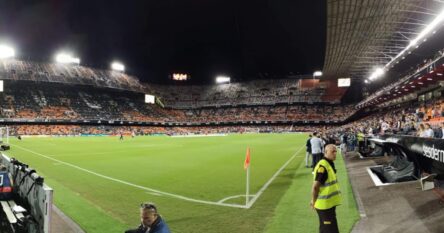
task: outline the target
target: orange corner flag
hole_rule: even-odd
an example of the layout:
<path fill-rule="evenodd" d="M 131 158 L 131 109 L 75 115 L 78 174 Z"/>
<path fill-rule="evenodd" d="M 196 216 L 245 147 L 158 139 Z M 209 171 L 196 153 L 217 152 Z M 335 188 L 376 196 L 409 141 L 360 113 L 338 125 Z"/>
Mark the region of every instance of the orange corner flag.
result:
<path fill-rule="evenodd" d="M 251 148 L 247 147 L 246 155 L 244 163 L 244 168 L 245 170 L 249 167 L 250 163 L 250 149 Z"/>

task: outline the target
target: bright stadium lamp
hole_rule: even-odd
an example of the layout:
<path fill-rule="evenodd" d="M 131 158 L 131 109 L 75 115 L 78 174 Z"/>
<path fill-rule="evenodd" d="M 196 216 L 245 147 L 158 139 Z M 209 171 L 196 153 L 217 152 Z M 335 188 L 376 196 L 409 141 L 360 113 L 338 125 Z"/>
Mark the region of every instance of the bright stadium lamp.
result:
<path fill-rule="evenodd" d="M 230 77 L 226 76 L 217 76 L 216 79 L 216 83 L 229 83 L 231 79 Z"/>
<path fill-rule="evenodd" d="M 71 63 L 80 64 L 80 58 L 73 57 L 71 54 L 65 53 L 60 53 L 56 55 L 56 62 L 64 64 L 69 64 Z"/>
<path fill-rule="evenodd" d="M 384 74 L 384 70 L 381 68 L 377 68 L 375 72 L 376 76 L 380 77 L 381 76 Z"/>
<path fill-rule="evenodd" d="M 313 73 L 313 77 L 321 77 L 323 75 L 322 71 L 316 71 Z"/>
<path fill-rule="evenodd" d="M 112 70 L 124 72 L 125 68 L 125 66 L 121 63 L 117 62 L 114 62 L 111 64 L 111 68 Z"/>
<path fill-rule="evenodd" d="M 371 79 L 371 81 L 376 79 L 384 75 L 385 72 L 383 68 L 377 68 L 371 75 L 369 78 L 370 81 Z"/>
<path fill-rule="evenodd" d="M 75 58 L 73 57 L 71 61 L 73 61 L 70 63 L 74 63 L 78 65 L 80 64 L 80 58 Z"/>
<path fill-rule="evenodd" d="M 61 63 L 70 63 L 71 61 L 71 56 L 67 54 L 61 53 L 57 55 L 56 56 L 56 62 Z"/>
<path fill-rule="evenodd" d="M 0 45 L 0 59 L 10 58 L 15 56 L 15 50 L 11 47 L 4 45 Z"/>

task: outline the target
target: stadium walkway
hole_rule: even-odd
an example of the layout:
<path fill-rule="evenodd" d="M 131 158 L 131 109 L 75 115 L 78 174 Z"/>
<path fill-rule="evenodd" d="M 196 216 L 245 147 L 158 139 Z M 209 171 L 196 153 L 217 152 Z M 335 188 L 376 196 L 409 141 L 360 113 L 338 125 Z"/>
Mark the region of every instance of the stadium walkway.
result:
<path fill-rule="evenodd" d="M 85 233 L 79 226 L 68 217 L 54 205 L 53 204 L 52 211 L 51 228 L 51 232 L 58 233 Z"/>
<path fill-rule="evenodd" d="M 355 196 L 359 209 L 361 220 L 356 223 L 352 233 L 419 233 L 440 233 L 444 232 L 444 206 L 440 204 L 437 197 L 430 191 L 422 191 L 419 182 L 412 182 L 380 187 L 376 187 L 370 177 L 366 169 L 368 166 L 372 166 L 383 163 L 386 158 L 372 159 L 360 159 L 356 153 L 348 153 L 345 157 L 346 165 Z"/>

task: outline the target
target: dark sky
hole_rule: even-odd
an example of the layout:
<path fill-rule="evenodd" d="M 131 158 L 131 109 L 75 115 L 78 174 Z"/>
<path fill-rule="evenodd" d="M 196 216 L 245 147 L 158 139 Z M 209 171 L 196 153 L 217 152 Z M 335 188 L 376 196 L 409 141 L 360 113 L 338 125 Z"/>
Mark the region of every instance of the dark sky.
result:
<path fill-rule="evenodd" d="M 313 70 L 322 68 L 325 50 L 326 32 L 326 0 L 301 1 L 297 0 L 144 0 L 113 1 L 53 0 L 42 1 L 31 0 L 0 0 L 0 41 L 12 43 L 16 47 L 19 58 L 40 61 L 52 60 L 56 50 L 71 50 L 79 56 L 82 64 L 100 68 L 108 68 L 111 61 L 116 59 L 121 61 L 126 65 L 128 73 L 136 75 L 143 81 L 156 82 L 167 82 L 169 73 L 182 72 L 191 74 L 193 83 L 211 82 L 218 73 L 228 75 L 238 80 L 254 79 L 267 73 L 269 78 L 282 76 L 290 73 L 311 74 Z"/>

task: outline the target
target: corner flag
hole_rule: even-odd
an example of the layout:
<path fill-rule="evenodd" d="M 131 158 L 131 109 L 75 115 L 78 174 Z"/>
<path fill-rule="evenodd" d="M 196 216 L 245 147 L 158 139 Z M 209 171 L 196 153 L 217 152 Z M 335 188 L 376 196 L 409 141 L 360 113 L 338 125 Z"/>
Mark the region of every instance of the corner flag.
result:
<path fill-rule="evenodd" d="M 245 170 L 249 167 L 250 163 L 250 149 L 251 148 L 247 147 L 246 155 L 244 163 L 244 168 Z"/>
<path fill-rule="evenodd" d="M 245 206 L 248 207 L 249 197 L 249 185 L 250 161 L 250 149 L 251 148 L 247 147 L 246 155 L 244 163 L 244 170 L 246 170 L 246 193 L 245 198 L 246 198 L 245 202 Z"/>

